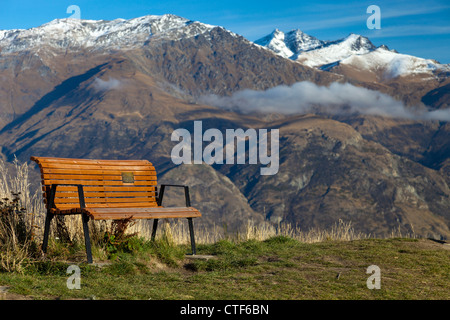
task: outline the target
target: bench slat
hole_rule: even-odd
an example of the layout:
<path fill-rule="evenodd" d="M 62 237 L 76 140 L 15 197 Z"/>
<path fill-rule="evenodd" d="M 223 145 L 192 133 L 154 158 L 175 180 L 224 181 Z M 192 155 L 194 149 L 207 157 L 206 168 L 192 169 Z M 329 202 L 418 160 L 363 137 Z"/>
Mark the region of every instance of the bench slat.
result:
<path fill-rule="evenodd" d="M 131 186 L 126 185 L 122 186 L 84 186 L 83 188 L 85 192 L 91 192 L 95 191 L 102 192 L 114 192 L 118 191 L 131 192 L 156 191 L 156 187 L 154 186 Z M 58 186 L 57 191 L 76 191 L 78 190 L 76 186 Z M 42 191 L 46 191 L 46 186 L 42 186 Z"/>
<path fill-rule="evenodd" d="M 132 203 L 130 202 L 128 203 L 94 203 L 86 204 L 88 209 L 89 208 L 138 208 L 153 207 L 157 207 L 157 203 L 156 202 L 152 203 L 153 202 Z M 79 210 L 78 206 L 73 204 L 59 204 L 56 209 L 56 211 L 60 210 L 71 209 Z"/>
<path fill-rule="evenodd" d="M 155 197 L 157 192 L 153 191 L 149 191 L 147 192 L 85 192 L 84 194 L 85 198 L 92 198 L 105 197 L 109 198 L 120 197 L 130 198 L 137 197 Z M 77 198 L 78 200 L 78 192 L 56 192 L 56 197 L 54 198 Z"/>
<path fill-rule="evenodd" d="M 48 174 L 44 173 L 46 174 L 41 175 L 41 178 L 47 180 L 51 179 L 54 180 L 109 180 L 122 181 L 122 175 L 113 175 L 105 174 L 103 175 L 95 174 L 90 175 L 90 174 L 79 175 L 65 174 Z M 156 174 L 152 175 L 138 175 L 134 176 L 134 180 L 156 180 Z"/>
<path fill-rule="evenodd" d="M 109 208 L 107 209 L 103 208 L 87 209 L 88 214 L 95 220 L 125 219 L 132 217 L 132 219 L 153 219 L 176 218 L 199 217 L 201 216 L 200 212 L 196 209 L 191 207 L 177 207 L 169 208 L 157 207 L 155 208 L 142 208 L 135 210 L 131 210 L 127 208 L 122 209 L 116 208 Z"/>
<path fill-rule="evenodd" d="M 52 169 L 76 169 L 85 170 L 83 169 L 92 170 L 118 170 L 123 172 L 136 171 L 154 171 L 154 167 L 149 165 L 133 165 L 129 166 L 125 165 L 98 165 L 90 164 L 92 165 L 76 164 L 70 164 L 48 163 L 43 163 L 38 165 L 43 169 L 49 168 Z"/>
<path fill-rule="evenodd" d="M 103 186 L 111 186 L 118 185 L 116 186 L 128 185 L 149 186 L 153 185 L 157 185 L 157 181 L 156 180 L 148 181 L 135 181 L 134 183 L 130 183 L 128 184 L 121 181 L 113 181 L 105 180 L 107 181 L 85 180 L 42 180 L 44 185 L 61 184 L 79 184 L 89 186 L 96 186 L 94 185 Z"/>
<path fill-rule="evenodd" d="M 93 203 L 131 203 L 138 202 L 145 203 L 157 201 L 155 197 L 137 198 L 103 198 L 97 197 L 95 198 L 85 198 L 85 202 L 86 204 Z M 78 204 L 79 202 L 78 198 L 56 198 L 54 202 L 57 206 L 60 204 L 71 204 L 73 207 L 73 204 Z"/>
<path fill-rule="evenodd" d="M 83 159 L 67 158 L 45 157 L 31 157 L 31 160 L 39 163 L 52 162 L 58 163 L 81 164 L 114 164 L 125 165 L 144 164 L 148 164 L 153 165 L 147 160 L 117 160 L 95 159 Z"/>
<path fill-rule="evenodd" d="M 88 169 L 68 169 L 44 168 L 44 174 L 76 174 L 89 175 L 93 174 L 104 175 L 122 175 L 120 174 L 125 171 L 121 170 L 110 170 Z M 156 171 L 149 168 L 148 170 L 132 171 L 135 176 L 142 175 L 156 175 Z"/>

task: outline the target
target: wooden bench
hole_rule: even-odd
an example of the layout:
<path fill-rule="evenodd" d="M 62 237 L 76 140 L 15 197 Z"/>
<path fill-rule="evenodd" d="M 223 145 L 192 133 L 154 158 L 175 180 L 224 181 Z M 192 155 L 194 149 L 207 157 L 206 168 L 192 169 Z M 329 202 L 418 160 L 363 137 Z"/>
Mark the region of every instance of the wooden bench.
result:
<path fill-rule="evenodd" d="M 157 176 L 154 166 L 147 160 L 96 160 L 41 157 L 31 157 L 39 166 L 41 172 L 43 196 L 47 211 L 45 222 L 42 250 L 46 253 L 51 221 L 55 215 L 70 215 L 81 214 L 88 263 L 92 263 L 92 257 L 88 223 L 89 219 L 98 220 L 143 219 L 154 219 L 151 237 L 154 241 L 158 224 L 158 219 L 175 218 L 188 218 L 192 255 L 196 254 L 195 242 L 192 218 L 201 217 L 200 212 L 191 206 L 188 186 L 180 185 L 161 185 L 158 196 L 157 183 Z M 184 187 L 186 207 L 163 207 L 162 203 L 165 187 Z"/>

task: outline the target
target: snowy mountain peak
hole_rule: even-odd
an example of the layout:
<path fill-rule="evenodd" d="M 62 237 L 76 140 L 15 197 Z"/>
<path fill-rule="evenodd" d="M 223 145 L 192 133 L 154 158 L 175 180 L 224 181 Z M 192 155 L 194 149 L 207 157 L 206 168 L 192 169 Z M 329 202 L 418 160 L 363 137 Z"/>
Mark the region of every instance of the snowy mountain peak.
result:
<path fill-rule="evenodd" d="M 280 31 L 279 29 L 275 29 L 271 34 L 273 37 L 278 38 L 284 38 L 284 32 Z"/>
<path fill-rule="evenodd" d="M 256 41 L 255 43 L 267 48 L 284 57 L 293 60 L 299 61 L 311 67 L 316 67 L 327 66 L 338 63 L 341 60 L 354 55 L 366 54 L 376 49 L 376 48 L 368 38 L 357 34 L 352 33 L 347 37 L 334 41 L 326 41 L 320 40 L 303 32 L 299 29 L 293 30 L 285 34 L 276 28 L 271 34 Z"/>
<path fill-rule="evenodd" d="M 282 56 L 285 58 L 290 58 L 294 54 L 287 46 L 285 42 L 285 34 L 281 30 L 275 29 L 272 33 L 260 39 L 255 41 L 255 44 L 265 47 L 269 49 L 277 54 Z"/>
<path fill-rule="evenodd" d="M 390 79 L 402 76 L 414 74 L 428 74 L 436 72 L 450 72 L 450 65 L 442 65 L 435 61 L 398 53 L 384 45 L 377 47 L 366 37 L 352 33 L 346 37 L 335 41 L 323 41 L 306 34 L 300 30 L 293 30 L 285 34 L 277 29 L 269 35 L 260 39 L 256 43 L 271 50 L 284 57 L 301 63 L 307 66 L 317 68 L 328 71 L 339 65 L 346 65 L 366 72 L 372 70 L 380 74 L 383 79 Z"/>
<path fill-rule="evenodd" d="M 275 29 L 272 33 L 254 42 L 259 45 L 270 49 L 276 53 L 286 58 L 291 58 L 300 53 L 304 51 L 312 50 L 325 44 L 325 42 L 320 40 L 305 33 L 298 29 L 285 33 L 277 29 Z"/>
<path fill-rule="evenodd" d="M 305 33 L 298 29 L 291 31 L 287 33 L 285 38 L 285 42 L 290 49 L 296 54 L 306 51 L 312 50 L 322 46 L 327 43 Z"/>
<path fill-rule="evenodd" d="M 350 50 L 356 54 L 364 54 L 376 49 L 376 48 L 369 39 L 363 36 L 351 33 L 348 37 L 347 37 L 341 40 L 340 41 L 342 45 L 346 45 L 349 46 L 349 50 Z"/>
<path fill-rule="evenodd" d="M 111 21 L 99 20 L 84 20 L 68 18 L 62 19 L 56 19 L 41 26 L 25 30 L 6 30 L 0 31 L 0 47 L 3 52 L 14 52 L 37 47 L 46 46 L 58 49 L 88 47 L 94 47 L 99 49 L 110 48 L 124 48 L 142 45 L 151 38 L 175 39 L 192 37 L 211 30 L 213 26 L 190 20 L 170 14 L 160 16 L 150 15 L 128 20 L 122 19 L 116 19 Z"/>

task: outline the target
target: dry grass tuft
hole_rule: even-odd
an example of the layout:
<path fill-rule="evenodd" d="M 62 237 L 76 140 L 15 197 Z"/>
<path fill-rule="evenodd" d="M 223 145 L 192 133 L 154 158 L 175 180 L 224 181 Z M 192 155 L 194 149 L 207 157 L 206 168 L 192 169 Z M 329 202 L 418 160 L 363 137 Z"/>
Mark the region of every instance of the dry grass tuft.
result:
<path fill-rule="evenodd" d="M 220 228 L 216 226 L 210 228 L 199 226 L 195 227 L 196 242 L 200 244 L 211 244 L 226 239 L 238 242 L 252 240 L 263 241 L 276 236 L 285 236 L 306 243 L 313 243 L 327 241 L 347 241 L 370 238 L 370 235 L 362 233 L 356 233 L 353 228 L 350 222 L 346 222 L 339 220 L 333 227 L 327 230 L 318 229 L 318 228 L 305 231 L 288 223 L 282 223 L 277 225 L 267 222 L 256 225 L 250 220 L 242 231 L 231 234 L 227 234 L 224 228 Z M 167 232 L 176 244 L 189 244 L 189 231 L 187 225 L 181 221 L 166 221 L 162 225 L 163 232 Z M 135 232 L 144 237 L 150 239 L 151 227 L 146 221 L 138 221 L 133 227 L 132 232 Z M 392 238 L 397 236 L 396 232 L 392 232 Z"/>
<path fill-rule="evenodd" d="M 41 224 L 41 218 L 43 218 L 43 203 L 36 192 L 32 197 L 29 191 L 28 172 L 28 168 L 27 164 L 19 165 L 17 158 L 13 163 L 15 167 L 15 175 L 10 175 L 3 161 L 0 160 L 0 247 L 0 270 L 11 271 L 21 271 L 23 262 L 32 255 L 36 253 L 36 240 L 37 231 Z"/>

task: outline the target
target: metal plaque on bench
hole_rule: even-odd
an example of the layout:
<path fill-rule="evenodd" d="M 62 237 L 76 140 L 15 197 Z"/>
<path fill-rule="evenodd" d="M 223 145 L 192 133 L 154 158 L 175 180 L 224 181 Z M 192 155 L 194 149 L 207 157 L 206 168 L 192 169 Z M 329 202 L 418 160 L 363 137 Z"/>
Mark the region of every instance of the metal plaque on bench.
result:
<path fill-rule="evenodd" d="M 121 173 L 122 177 L 122 182 L 125 183 L 131 183 L 131 184 L 135 182 L 134 177 L 134 176 L 133 172 L 123 172 Z"/>

